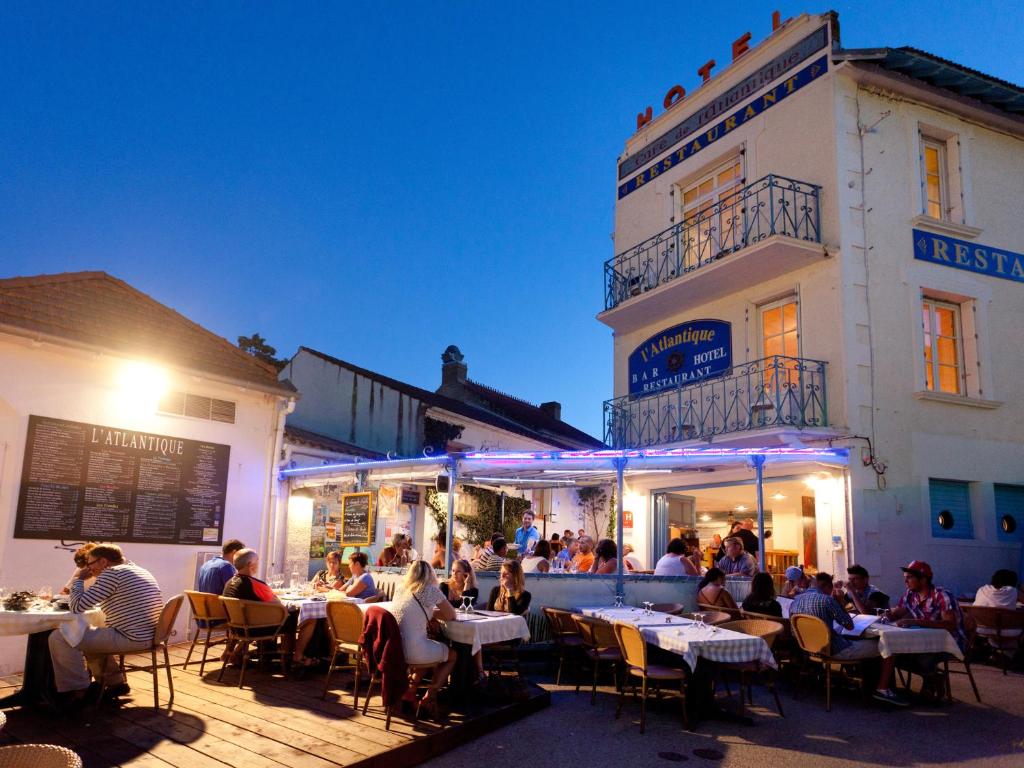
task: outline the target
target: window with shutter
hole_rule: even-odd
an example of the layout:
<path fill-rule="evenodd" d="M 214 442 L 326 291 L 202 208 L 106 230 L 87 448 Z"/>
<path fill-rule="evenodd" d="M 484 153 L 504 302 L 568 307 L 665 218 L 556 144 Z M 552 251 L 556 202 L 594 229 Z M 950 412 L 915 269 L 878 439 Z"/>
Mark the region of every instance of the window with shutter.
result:
<path fill-rule="evenodd" d="M 995 494 L 995 510 L 997 538 L 1002 541 L 1015 542 L 1024 542 L 1024 485 L 1012 485 L 996 484 L 994 488 Z"/>
<path fill-rule="evenodd" d="M 929 492 L 931 516 L 931 528 L 933 537 L 942 538 L 973 539 L 973 529 L 970 500 L 969 483 L 960 481 L 929 479 Z"/>

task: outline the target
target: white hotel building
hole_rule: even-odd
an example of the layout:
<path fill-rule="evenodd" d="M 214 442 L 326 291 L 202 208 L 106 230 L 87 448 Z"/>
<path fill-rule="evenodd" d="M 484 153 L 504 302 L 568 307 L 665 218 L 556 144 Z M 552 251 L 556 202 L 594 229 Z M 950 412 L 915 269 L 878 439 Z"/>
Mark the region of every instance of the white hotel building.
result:
<path fill-rule="evenodd" d="M 835 13 L 791 18 L 764 40 L 719 69 L 691 94 L 678 100 L 630 136 L 618 161 L 615 254 L 606 264 L 604 309 L 597 317 L 614 331 L 614 398 L 605 403 L 605 441 L 616 447 L 827 445 L 850 448 L 849 468 L 843 473 L 814 466 L 771 470 L 765 492 L 769 550 L 787 552 L 776 563 L 796 560 L 841 573 L 856 560 L 886 592 L 901 588 L 899 566 L 914 558 L 932 562 L 939 582 L 956 591 L 972 591 L 999 567 L 1020 568 L 1024 527 L 1024 403 L 1018 396 L 1024 368 L 1020 326 L 1024 305 L 1024 89 L 910 47 L 843 50 Z M 631 482 L 625 500 L 635 525 L 625 533 L 645 560 L 654 562 L 673 529 L 697 529 L 703 542 L 755 508 L 752 470 L 659 474 L 656 481 Z"/>

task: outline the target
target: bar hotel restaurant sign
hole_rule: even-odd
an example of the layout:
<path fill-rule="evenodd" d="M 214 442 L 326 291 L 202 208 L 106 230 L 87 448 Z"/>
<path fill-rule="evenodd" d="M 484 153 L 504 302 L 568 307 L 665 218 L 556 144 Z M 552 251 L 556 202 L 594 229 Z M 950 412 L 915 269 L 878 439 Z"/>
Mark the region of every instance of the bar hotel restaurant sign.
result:
<path fill-rule="evenodd" d="M 732 366 L 731 323 L 719 320 L 703 319 L 683 323 L 664 330 L 647 339 L 632 352 L 628 359 L 629 386 L 628 391 L 630 399 L 640 397 L 728 373 Z"/>
<path fill-rule="evenodd" d="M 1024 254 L 1016 253 L 921 230 L 913 229 L 913 235 L 915 259 L 993 277 L 1024 283 Z"/>
<path fill-rule="evenodd" d="M 687 117 L 672 129 L 625 159 L 619 167 L 619 179 L 623 178 L 632 171 L 655 158 L 685 139 L 686 143 L 659 162 L 621 184 L 618 188 L 618 198 L 622 199 L 640 187 L 733 131 L 828 72 L 828 56 L 822 56 L 749 103 L 726 117 L 692 139 L 686 138 L 701 129 L 733 104 L 789 72 L 828 44 L 828 26 L 822 26 L 718 98 Z"/>

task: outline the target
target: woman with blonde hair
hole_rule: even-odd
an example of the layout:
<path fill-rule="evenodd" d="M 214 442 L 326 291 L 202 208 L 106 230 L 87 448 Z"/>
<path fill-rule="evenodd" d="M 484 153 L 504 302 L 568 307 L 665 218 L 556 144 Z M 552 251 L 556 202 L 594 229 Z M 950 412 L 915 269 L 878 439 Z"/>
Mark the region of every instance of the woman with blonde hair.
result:
<path fill-rule="evenodd" d="M 474 571 L 468 560 L 458 559 L 453 564 L 450 578 L 440 583 L 440 590 L 452 605 L 457 607 L 462 605 L 463 598 L 470 598 L 474 602 L 480 596 Z"/>
<path fill-rule="evenodd" d="M 490 594 L 488 602 L 488 610 L 524 615 L 529 609 L 531 594 L 525 590 L 525 578 L 521 564 L 515 560 L 507 560 L 501 565 L 499 580 L 499 585 L 494 587 Z"/>
<path fill-rule="evenodd" d="M 421 665 L 435 664 L 431 684 L 420 704 L 436 719 L 438 711 L 437 694 L 447 680 L 456 660 L 455 651 L 443 643 L 431 639 L 427 633 L 427 626 L 436 611 L 441 620 L 455 620 L 456 612 L 439 588 L 434 569 L 425 560 L 417 560 L 409 565 L 402 587 L 396 595 L 390 610 L 397 620 L 401 632 L 403 650 L 407 664 Z M 423 672 L 418 672 L 412 690 L 418 685 Z"/>

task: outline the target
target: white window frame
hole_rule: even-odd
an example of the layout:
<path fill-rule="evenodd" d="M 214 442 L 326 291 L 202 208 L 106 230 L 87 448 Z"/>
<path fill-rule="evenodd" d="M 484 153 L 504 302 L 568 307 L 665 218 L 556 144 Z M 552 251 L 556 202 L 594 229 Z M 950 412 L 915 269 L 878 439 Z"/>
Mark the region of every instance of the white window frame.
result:
<path fill-rule="evenodd" d="M 756 326 L 757 359 L 763 359 L 767 357 L 764 345 L 765 337 L 763 316 L 765 312 L 792 303 L 796 305 L 796 319 L 797 351 L 795 355 L 786 355 L 802 359 L 802 340 L 801 307 L 798 293 L 789 293 L 766 302 L 758 303 L 756 307 L 757 327 Z"/>
<path fill-rule="evenodd" d="M 965 182 L 963 175 L 963 158 L 960 135 L 950 130 L 930 125 L 918 124 L 918 171 L 920 188 L 918 206 L 923 218 L 960 227 L 967 226 Z M 925 153 L 926 147 L 933 147 L 939 152 L 940 193 L 940 217 L 936 219 L 929 213 Z"/>
<path fill-rule="evenodd" d="M 963 321 L 964 307 L 962 303 L 936 297 L 926 292 L 922 294 L 920 308 L 922 312 L 927 306 L 929 315 L 929 331 L 925 330 L 922 318 L 922 335 L 930 335 L 931 364 L 924 356 L 924 342 L 921 346 L 920 354 L 924 362 L 925 376 L 921 384 L 925 391 L 957 396 L 967 397 L 969 392 L 965 362 L 965 348 L 966 344 L 965 325 Z M 939 375 L 941 366 L 938 359 L 938 336 L 936 329 L 937 307 L 953 311 L 954 340 L 955 344 L 957 392 L 946 392 L 940 388 L 940 379 Z M 933 387 L 928 386 L 929 365 Z"/>
<path fill-rule="evenodd" d="M 934 149 L 937 156 L 939 191 L 938 203 L 940 216 L 934 218 L 944 221 L 949 221 L 951 211 L 949 201 L 949 179 L 946 143 L 922 134 L 921 145 L 922 202 L 923 213 L 931 217 L 930 206 L 932 202 L 929 197 L 926 155 L 928 149 Z"/>

